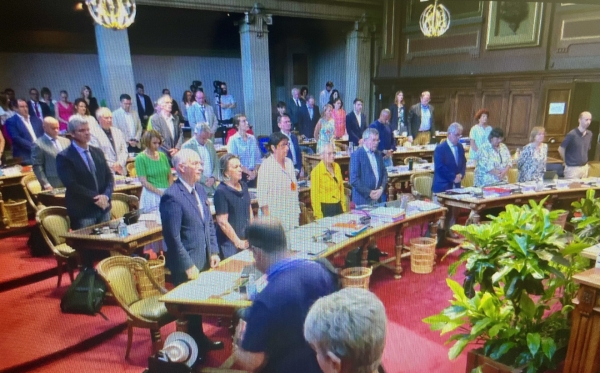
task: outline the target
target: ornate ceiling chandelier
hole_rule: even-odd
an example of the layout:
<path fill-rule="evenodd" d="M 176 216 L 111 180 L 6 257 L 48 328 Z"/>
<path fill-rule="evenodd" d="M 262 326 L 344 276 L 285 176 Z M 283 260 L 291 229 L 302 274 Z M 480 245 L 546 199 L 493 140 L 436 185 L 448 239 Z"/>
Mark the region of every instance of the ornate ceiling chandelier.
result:
<path fill-rule="evenodd" d="M 120 30 L 124 29 L 131 25 L 134 21 L 136 13 L 136 9 L 135 0 L 85 0 L 90 13 L 95 22 L 104 27 Z"/>
<path fill-rule="evenodd" d="M 438 4 L 438 0 L 435 0 L 435 3 L 426 7 L 421 16 L 420 21 L 420 27 L 423 34 L 428 37 L 437 37 L 442 35 L 450 28 L 450 13 L 444 5 Z"/>

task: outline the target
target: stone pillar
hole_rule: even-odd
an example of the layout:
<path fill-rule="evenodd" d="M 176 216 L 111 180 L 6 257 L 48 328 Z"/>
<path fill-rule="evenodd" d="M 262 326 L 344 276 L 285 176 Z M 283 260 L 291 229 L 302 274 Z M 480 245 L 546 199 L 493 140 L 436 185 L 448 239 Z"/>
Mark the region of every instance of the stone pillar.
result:
<path fill-rule="evenodd" d="M 105 93 L 104 97 L 98 97 L 99 101 L 104 99 L 109 109 L 114 110 L 120 106 L 119 98 L 121 94 L 126 93 L 132 97 L 132 110 L 136 110 L 135 90 L 135 86 L 130 49 L 127 30 L 114 30 L 95 24 L 95 30 L 100 70 Z"/>
<path fill-rule="evenodd" d="M 246 12 L 244 18 L 238 23 L 241 43 L 241 56 L 245 113 L 249 123 L 253 126 L 255 135 L 268 135 L 272 132 L 271 101 L 270 69 L 269 64 L 268 31 L 267 26 L 272 23 L 271 15 L 264 14 L 261 4 L 256 4 L 250 12 Z"/>
<path fill-rule="evenodd" d="M 371 91 L 371 33 L 366 24 L 365 17 L 355 23 L 354 29 L 348 33 L 346 47 L 346 91 L 344 95 L 347 103 L 351 104 L 355 98 L 362 98 L 364 102 L 363 112 L 367 115 L 367 121 L 371 121 L 370 113 Z"/>

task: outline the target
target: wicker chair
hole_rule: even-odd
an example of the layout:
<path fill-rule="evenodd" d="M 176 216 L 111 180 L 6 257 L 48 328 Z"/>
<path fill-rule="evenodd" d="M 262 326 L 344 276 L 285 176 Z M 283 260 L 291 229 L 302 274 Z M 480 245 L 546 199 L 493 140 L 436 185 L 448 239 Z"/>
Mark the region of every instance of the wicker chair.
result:
<path fill-rule="evenodd" d="M 464 178 L 462 180 L 461 186 L 465 188 L 468 187 L 470 187 L 474 185 L 474 172 L 472 171 L 467 171 L 465 174 Z"/>
<path fill-rule="evenodd" d="M 518 169 L 514 168 L 510 168 L 512 169 L 509 169 L 507 174 L 508 178 L 508 183 L 515 184 L 513 183 L 517 183 L 519 175 L 519 173 Z"/>
<path fill-rule="evenodd" d="M 39 205 L 36 195 L 42 191 L 42 187 L 34 173 L 28 174 L 21 179 L 21 185 L 27 200 L 30 206 L 36 211 L 44 207 Z"/>
<path fill-rule="evenodd" d="M 130 162 L 126 164 L 126 166 L 127 172 L 129 177 L 137 177 L 137 174 L 134 162 Z"/>
<path fill-rule="evenodd" d="M 123 217 L 127 213 L 131 211 L 139 208 L 139 200 L 136 196 L 119 193 L 113 193 L 111 199 L 111 219 L 119 219 Z"/>
<path fill-rule="evenodd" d="M 40 209 L 36 214 L 36 221 L 38 226 L 45 241 L 52 251 L 57 261 L 57 270 L 58 276 L 57 287 L 60 287 L 65 265 L 67 269 L 72 283 L 74 279 L 73 270 L 77 263 L 78 255 L 76 251 L 66 244 L 64 238 L 60 236 L 69 231 L 70 223 L 66 208 L 53 206 Z"/>
<path fill-rule="evenodd" d="M 432 193 L 433 175 L 429 173 L 417 173 L 412 175 L 410 179 L 411 189 L 412 194 L 418 199 L 432 199 Z"/>
<path fill-rule="evenodd" d="M 305 204 L 303 202 L 299 202 L 300 204 L 300 212 L 301 210 L 300 217 L 300 226 L 305 225 L 310 223 L 314 221 L 315 220 L 313 211 L 307 208 Z"/>
<path fill-rule="evenodd" d="M 161 327 L 175 320 L 168 312 L 163 302 L 158 301 L 159 296 L 150 297 L 141 299 L 137 287 L 135 272 L 139 267 L 143 268 L 143 273 L 152 284 L 162 295 L 168 291 L 158 284 L 150 272 L 147 261 L 139 257 L 115 256 L 102 260 L 97 266 L 98 273 L 105 281 L 117 302 L 127 315 L 128 333 L 128 338 L 125 358 L 128 358 L 132 343 L 133 327 L 145 328 L 150 330 L 152 342 L 152 353 L 156 352 L 162 348 L 162 340 L 160 332 Z"/>
<path fill-rule="evenodd" d="M 344 192 L 346 199 L 346 211 L 350 211 L 351 210 L 350 206 L 351 208 L 352 190 L 349 188 L 344 188 Z"/>

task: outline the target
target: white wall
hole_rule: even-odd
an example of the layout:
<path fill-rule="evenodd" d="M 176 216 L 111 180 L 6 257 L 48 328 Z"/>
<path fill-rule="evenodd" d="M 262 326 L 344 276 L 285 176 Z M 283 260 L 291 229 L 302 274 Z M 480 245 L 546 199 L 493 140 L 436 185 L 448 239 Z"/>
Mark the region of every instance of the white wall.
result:
<path fill-rule="evenodd" d="M 320 92 L 324 89 L 327 81 L 334 81 L 334 88 L 339 91 L 346 110 L 351 107 L 354 97 L 349 98 L 345 96 L 346 64 L 346 43 L 341 41 L 333 42 L 333 41 L 320 47 L 318 51 L 313 55 L 312 62 L 312 67 L 310 71 L 310 81 L 311 87 L 316 87 L 311 89 L 311 93 L 314 94 L 318 102 Z"/>

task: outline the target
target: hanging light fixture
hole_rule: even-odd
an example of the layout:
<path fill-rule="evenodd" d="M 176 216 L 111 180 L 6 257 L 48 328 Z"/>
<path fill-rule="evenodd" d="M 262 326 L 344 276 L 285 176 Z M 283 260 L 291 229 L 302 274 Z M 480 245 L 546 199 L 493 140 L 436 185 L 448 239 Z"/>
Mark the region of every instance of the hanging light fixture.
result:
<path fill-rule="evenodd" d="M 95 22 L 104 27 L 120 30 L 124 29 L 130 26 L 134 21 L 136 13 L 136 9 L 135 0 L 86 0 L 86 4 L 91 15 Z"/>
<path fill-rule="evenodd" d="M 435 3 L 426 7 L 421 16 L 420 21 L 420 27 L 423 34 L 428 37 L 437 37 L 442 35 L 450 28 L 450 13 L 444 5 L 438 4 L 438 0 L 435 0 Z"/>

